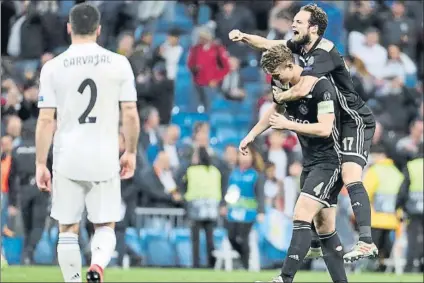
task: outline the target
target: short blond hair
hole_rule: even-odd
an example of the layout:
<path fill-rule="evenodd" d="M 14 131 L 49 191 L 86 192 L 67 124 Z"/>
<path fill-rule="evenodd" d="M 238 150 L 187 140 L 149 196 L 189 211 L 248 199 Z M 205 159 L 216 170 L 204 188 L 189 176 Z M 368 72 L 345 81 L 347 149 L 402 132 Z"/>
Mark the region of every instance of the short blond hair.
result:
<path fill-rule="evenodd" d="M 266 72 L 271 73 L 275 72 L 275 71 L 280 65 L 289 63 L 293 63 L 293 55 L 291 51 L 287 46 L 283 45 L 276 45 L 264 52 L 262 56 L 260 64 L 261 66 Z"/>

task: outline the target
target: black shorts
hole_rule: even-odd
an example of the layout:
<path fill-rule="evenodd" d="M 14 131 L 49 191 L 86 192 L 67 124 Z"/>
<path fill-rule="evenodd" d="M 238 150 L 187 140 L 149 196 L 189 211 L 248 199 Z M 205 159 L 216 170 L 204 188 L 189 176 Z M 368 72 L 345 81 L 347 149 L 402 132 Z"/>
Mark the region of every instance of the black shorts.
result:
<path fill-rule="evenodd" d="M 343 182 L 341 176 L 341 171 L 339 165 L 316 165 L 310 168 L 304 168 L 300 178 L 301 194 L 311 198 L 319 202 L 328 208 L 337 205 L 338 196 L 343 186 Z"/>
<path fill-rule="evenodd" d="M 345 111 L 342 115 L 341 124 L 341 145 L 342 163 L 353 162 L 363 167 L 367 164 L 368 156 L 370 150 L 375 129 L 375 121 L 373 115 L 366 105 L 358 111 L 350 110 L 349 112 Z"/>

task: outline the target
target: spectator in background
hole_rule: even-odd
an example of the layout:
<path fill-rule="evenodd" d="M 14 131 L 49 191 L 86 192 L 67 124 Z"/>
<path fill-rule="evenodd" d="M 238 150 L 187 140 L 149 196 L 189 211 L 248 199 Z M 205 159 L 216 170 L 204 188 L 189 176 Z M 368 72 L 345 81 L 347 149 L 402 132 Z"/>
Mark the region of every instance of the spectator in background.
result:
<path fill-rule="evenodd" d="M 146 106 L 150 106 L 156 108 L 159 114 L 159 121 L 161 125 L 166 125 L 170 123 L 172 109 L 174 100 L 174 82 L 167 78 L 167 72 L 165 64 L 161 63 L 157 63 L 154 67 L 152 71 L 152 76 L 147 74 L 141 79 L 142 74 L 140 74 L 137 79 L 142 81 L 136 84 L 137 93 L 140 101 L 139 102 L 140 108 Z"/>
<path fill-rule="evenodd" d="M 2 93 L 5 97 L 4 103 L 2 103 L 2 107 L 1 111 L 2 119 L 4 116 L 11 115 L 16 115 L 18 112 L 20 108 L 20 104 L 21 96 L 20 92 L 15 82 L 10 78 L 3 80 L 1 85 L 2 89 Z"/>
<path fill-rule="evenodd" d="M 292 14 L 289 12 L 285 10 L 280 10 L 274 15 L 271 11 L 271 16 L 269 22 L 270 31 L 268 34 L 267 39 L 273 40 L 277 40 L 282 39 L 287 40 L 291 38 L 293 34 L 291 27 L 293 19 Z M 279 2 L 286 3 L 282 1 L 281 1 Z"/>
<path fill-rule="evenodd" d="M 232 145 L 227 145 L 225 148 L 224 156 L 224 160 L 227 164 L 230 170 L 232 171 L 235 167 L 237 164 L 238 149 L 236 146 Z"/>
<path fill-rule="evenodd" d="M 239 101 L 244 99 L 246 94 L 244 88 L 243 90 L 244 85 L 244 81 L 240 75 L 240 60 L 235 57 L 230 57 L 229 59 L 230 67 L 230 71 L 224 78 L 221 85 L 221 90 L 226 98 L 230 100 L 239 100 Z"/>
<path fill-rule="evenodd" d="M 16 172 L 17 173 L 16 163 L 12 157 L 12 138 L 9 136 L 2 136 L 1 139 L 1 145 L 0 149 L 1 157 L 1 221 L 0 234 L 11 238 L 15 234 L 7 227 L 8 221 L 8 214 L 9 206 L 12 214 L 16 214 L 17 200 Z"/>
<path fill-rule="evenodd" d="M 369 73 L 375 77 L 380 78 L 384 74 L 384 70 L 387 60 L 387 52 L 385 48 L 379 44 L 379 31 L 375 28 L 370 28 L 365 31 L 365 36 L 358 32 L 351 32 L 349 35 L 349 48 L 350 54 L 360 59 L 364 62 L 365 66 Z"/>
<path fill-rule="evenodd" d="M 178 151 L 177 143 L 180 137 L 180 127 L 177 125 L 169 125 L 166 129 L 163 135 L 163 145 L 164 151 L 168 154 L 170 161 L 170 166 L 173 173 L 176 173 L 180 165 L 180 159 Z"/>
<path fill-rule="evenodd" d="M 137 19 L 144 23 L 153 21 L 163 14 L 167 5 L 167 1 L 144 1 L 140 2 L 136 1 L 135 2 L 137 6 Z"/>
<path fill-rule="evenodd" d="M 215 263 L 215 259 L 212 253 L 214 249 L 213 236 L 213 230 L 219 215 L 219 208 L 223 199 L 223 192 L 225 184 L 219 169 L 212 164 L 212 161 L 205 147 L 197 147 L 193 153 L 191 163 L 184 174 L 183 181 L 183 185 L 180 189 L 186 202 L 187 215 L 191 222 L 192 255 L 194 268 L 200 268 L 200 251 L 199 247 L 200 241 L 200 229 L 204 229 L 206 235 L 207 257 L 207 266 L 212 269 Z"/>
<path fill-rule="evenodd" d="M 369 73 L 366 69 L 363 63 L 360 59 L 353 56 L 344 56 L 345 62 L 349 69 L 355 90 L 358 94 L 365 102 L 368 101 L 373 92 L 375 87 L 374 84 L 374 79 Z"/>
<path fill-rule="evenodd" d="M 417 37 L 416 30 L 416 26 L 415 21 L 407 17 L 406 12 L 405 2 L 401 0 L 397 0 L 393 2 L 391 9 L 392 11 L 392 17 L 387 20 L 384 24 L 382 32 L 382 40 L 386 46 L 390 44 L 394 44 L 399 46 L 403 51 L 406 54 L 413 60 L 417 59 L 416 49 Z"/>
<path fill-rule="evenodd" d="M 228 36 L 229 32 L 234 29 L 239 29 L 244 31 L 248 33 L 253 32 L 256 28 L 256 23 L 255 18 L 252 12 L 247 8 L 242 5 L 236 4 L 236 1 L 224 1 L 219 12 L 216 17 L 216 22 L 218 23 L 216 29 L 216 36 L 221 42 L 225 46 L 226 46 L 230 54 L 237 57 L 242 61 L 244 61 L 245 56 L 248 52 L 248 48 L 242 44 L 231 41 Z"/>
<path fill-rule="evenodd" d="M 158 60 L 164 61 L 166 66 L 167 76 L 168 79 L 174 81 L 176 77 L 178 69 L 178 64 L 182 55 L 183 51 L 183 47 L 179 43 L 179 38 L 180 34 L 179 30 L 175 29 L 171 29 L 168 33 L 167 39 L 157 50 Z"/>
<path fill-rule="evenodd" d="M 271 22 L 275 20 L 278 16 L 281 12 L 285 12 L 288 13 L 288 17 L 291 19 L 295 18 L 294 17 L 299 11 L 301 7 L 300 3 L 296 1 L 288 0 L 290 1 L 282 0 L 273 1 L 275 2 L 275 4 L 270 13 L 270 18 Z"/>
<path fill-rule="evenodd" d="M 232 172 L 229 178 L 227 191 L 225 197 L 227 208 L 222 210 L 222 213 L 226 213 L 228 236 L 230 242 L 232 246 L 240 255 L 243 268 L 247 270 L 249 267 L 249 258 L 250 254 L 249 239 L 250 232 L 253 225 L 256 221 L 262 222 L 264 218 L 264 178 L 258 169 L 255 160 L 255 151 L 251 146 L 245 156 L 239 151 L 238 158 L 238 166 Z"/>
<path fill-rule="evenodd" d="M 1 28 L 1 55 L 2 57 L 7 55 L 7 50 L 9 37 L 11 29 L 11 21 L 17 12 L 16 2 L 8 1 L 1 1 L 1 17 L 2 21 Z"/>
<path fill-rule="evenodd" d="M 156 157 L 158 153 L 162 148 L 162 141 L 160 137 L 159 130 L 159 123 L 160 121 L 159 114 L 156 108 L 152 107 L 147 107 L 142 109 L 140 113 L 141 125 L 142 125 L 140 133 L 139 142 L 139 147 L 141 152 L 146 155 L 145 158 L 147 159 L 142 161 L 142 164 L 152 164 Z"/>
<path fill-rule="evenodd" d="M 188 67 L 192 73 L 195 87 L 199 98 L 200 104 L 198 108 L 198 112 L 208 111 L 209 107 L 209 103 L 206 91 L 207 87 L 216 88 L 228 73 L 230 69 L 228 54 L 224 46 L 214 42 L 212 34 L 208 28 L 204 28 L 199 31 L 199 39 L 198 43 L 190 48 L 188 59 Z"/>
<path fill-rule="evenodd" d="M 23 99 L 21 103 L 21 107 L 18 112 L 19 117 L 23 120 L 31 119 L 31 118 L 35 119 L 39 116 L 38 115 L 39 110 L 37 105 L 38 99 L 38 87 L 35 83 L 34 81 L 28 81 L 24 86 Z"/>
<path fill-rule="evenodd" d="M 282 131 L 274 130 L 269 134 L 268 142 L 269 140 L 269 148 L 267 156 L 269 161 L 275 164 L 276 170 L 276 178 L 281 181 L 285 178 L 287 174 L 288 158 L 287 154 L 283 148 L 283 144 L 285 139 L 285 135 Z"/>
<path fill-rule="evenodd" d="M 380 145 L 384 147 L 388 156 L 392 159 L 399 168 L 403 168 L 405 162 L 401 156 L 397 153 L 396 148 L 397 139 L 394 132 L 385 130 L 381 123 L 378 121 L 376 121 L 376 127 L 374 135 L 372 141 L 372 146 Z M 368 157 L 368 162 L 367 166 L 371 166 L 374 162 L 372 158 L 374 156 L 370 154 Z"/>
<path fill-rule="evenodd" d="M 17 175 L 19 190 L 20 209 L 21 211 L 25 235 L 25 239 L 22 254 L 22 262 L 26 265 L 32 264 L 35 249 L 42 236 L 44 230 L 46 219 L 48 215 L 48 208 L 50 197 L 50 193 L 40 191 L 37 187 L 35 179 L 35 158 L 36 152 L 34 136 L 29 132 L 24 132 L 21 143 L 15 149 L 13 157 L 17 167 Z"/>
<path fill-rule="evenodd" d="M 22 144 L 22 123 L 21 119 L 17 116 L 16 115 L 12 115 L 7 118 L 6 133 L 13 138 L 13 144 L 12 142 L 13 148 L 15 148 Z"/>
<path fill-rule="evenodd" d="M 157 156 L 152 167 L 145 168 L 141 174 L 140 179 L 143 199 L 142 204 L 143 207 L 165 208 L 175 208 L 182 200 L 181 194 L 177 190 L 177 186 L 170 170 L 170 162 L 168 154 L 162 150 Z"/>
<path fill-rule="evenodd" d="M 418 153 L 418 149 L 419 145 L 423 142 L 423 129 L 424 127 L 423 120 L 414 120 L 410 125 L 409 131 L 409 135 L 401 139 L 397 142 L 396 147 L 398 153 L 405 158 L 409 160 L 410 159 Z"/>
<path fill-rule="evenodd" d="M 145 73 L 148 69 L 152 68 L 153 56 L 154 51 L 152 45 L 153 40 L 153 36 L 151 31 L 143 31 L 140 38 L 138 42 L 135 43 L 135 46 L 132 54 L 129 58 L 132 68 L 136 78 L 140 74 Z"/>
<path fill-rule="evenodd" d="M 116 250 L 118 254 L 117 261 L 119 266 L 123 266 L 123 259 L 124 255 L 128 253 L 135 262 L 141 263 L 141 258 L 126 245 L 125 238 L 125 232 L 128 227 L 134 227 L 135 225 L 133 221 L 135 213 L 135 209 L 137 205 L 137 196 L 140 190 L 140 186 L 136 182 L 137 179 L 139 179 L 140 171 L 140 167 L 136 167 L 136 170 L 133 177 L 129 179 L 121 180 L 121 188 L 122 208 L 121 221 L 117 222 L 115 227 L 116 239 Z M 124 135 L 120 132 L 119 139 L 119 151 L 121 156 L 125 150 L 125 142 Z"/>
<path fill-rule="evenodd" d="M 404 83 L 406 80 L 406 76 L 416 74 L 417 70 L 416 66 L 410 58 L 406 54 L 401 52 L 399 46 L 392 44 L 388 46 L 388 60 L 386 64 L 382 78 L 387 79 L 393 78 L 397 78 Z"/>
<path fill-rule="evenodd" d="M 284 186 L 283 185 L 284 191 L 285 200 L 284 207 L 284 214 L 291 218 L 293 215 L 296 202 L 301 189 L 300 186 L 300 178 L 302 170 L 303 170 L 302 163 L 298 161 L 294 161 L 289 167 L 288 176 L 286 176 L 283 182 Z"/>
<path fill-rule="evenodd" d="M 273 207 L 274 199 L 279 195 L 284 195 L 284 188 L 282 180 L 277 179 L 276 174 L 276 167 L 274 163 L 270 162 L 269 162 L 265 164 L 265 174 L 266 178 L 264 186 L 265 205 L 269 207 Z"/>
<path fill-rule="evenodd" d="M 207 148 L 209 156 L 211 157 L 214 166 L 216 166 L 221 172 L 221 174 L 226 181 L 229 175 L 225 173 L 227 170 L 225 162 L 221 159 L 213 149 L 210 144 L 210 126 L 208 122 L 197 122 L 193 128 L 193 133 L 191 143 L 188 150 L 184 154 L 184 151 L 182 155 L 186 164 L 191 162 L 191 155 L 194 150 L 199 147 L 203 147 Z"/>
<path fill-rule="evenodd" d="M 132 32 L 127 31 L 120 34 L 117 40 L 117 47 L 116 52 L 128 58 L 133 54 L 134 48 L 133 50 L 134 44 L 134 36 Z"/>
<path fill-rule="evenodd" d="M 374 164 L 370 166 L 364 176 L 364 187 L 366 188 L 371 204 L 371 219 L 372 235 L 373 241 L 379 249 L 380 264 L 379 265 L 379 271 L 385 271 L 383 260 L 389 258 L 391 253 L 393 243 L 390 237 L 391 233 L 397 230 L 400 224 L 396 209 L 396 201 L 400 186 L 403 180 L 403 176 L 392 160 L 387 157 L 384 146 L 376 145 L 370 150 L 373 157 Z"/>
<path fill-rule="evenodd" d="M 349 3 L 350 7 L 349 13 L 345 19 L 345 27 L 348 33 L 355 31 L 363 33 L 370 27 L 378 27 L 378 19 L 373 7 L 371 1 L 353 1 Z"/>
<path fill-rule="evenodd" d="M 419 272 L 420 267 L 421 265 L 421 273 L 424 266 L 424 262 L 422 260 L 424 257 L 423 245 L 424 229 L 423 219 L 424 215 L 424 207 L 423 195 L 424 191 L 423 186 L 423 143 L 421 143 L 417 155 L 410 161 L 409 161 L 403 171 L 404 175 L 404 179 L 397 198 L 397 208 L 402 208 L 406 214 L 408 219 L 407 230 L 407 239 L 408 244 L 407 253 L 407 260 L 404 272 Z"/>
<path fill-rule="evenodd" d="M 50 51 L 56 47 L 54 43 L 56 34 L 51 34 L 49 33 L 52 23 L 57 30 L 58 24 L 54 19 L 50 21 L 49 17 L 44 18 L 44 16 L 37 8 L 38 3 L 31 1 L 23 1 L 23 11 L 17 16 L 12 25 L 8 42 L 7 53 L 11 56 L 23 59 L 38 59 L 45 51 Z M 63 27 L 63 33 L 65 30 Z"/>

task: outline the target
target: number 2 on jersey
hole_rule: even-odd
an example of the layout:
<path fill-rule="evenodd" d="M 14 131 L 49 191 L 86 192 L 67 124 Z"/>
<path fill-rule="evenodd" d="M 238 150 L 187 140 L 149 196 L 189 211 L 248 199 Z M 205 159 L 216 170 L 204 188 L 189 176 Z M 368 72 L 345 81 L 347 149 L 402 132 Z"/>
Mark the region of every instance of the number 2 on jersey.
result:
<path fill-rule="evenodd" d="M 84 91 L 87 86 L 90 87 L 90 100 L 88 105 L 86 109 L 79 118 L 78 120 L 80 124 L 92 123 L 96 123 L 96 117 L 88 117 L 88 116 L 92 110 L 96 102 L 97 96 L 97 87 L 95 83 L 92 79 L 85 79 L 81 84 L 78 89 L 79 94 L 83 94 Z"/>

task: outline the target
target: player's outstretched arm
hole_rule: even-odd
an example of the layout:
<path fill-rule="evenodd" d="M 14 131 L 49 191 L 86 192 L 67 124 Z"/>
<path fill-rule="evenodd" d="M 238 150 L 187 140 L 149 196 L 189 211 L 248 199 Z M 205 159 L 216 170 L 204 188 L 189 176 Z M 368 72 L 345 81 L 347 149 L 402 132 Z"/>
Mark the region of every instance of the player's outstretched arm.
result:
<path fill-rule="evenodd" d="M 255 138 L 265 131 L 270 128 L 269 119 L 272 114 L 276 112 L 276 108 L 277 104 L 273 102 L 273 104 L 265 113 L 251 130 L 241 142 L 239 146 L 239 150 L 243 153 L 246 153 L 246 150 L 249 144 L 253 142 Z"/>
<path fill-rule="evenodd" d="M 274 96 L 275 100 L 280 103 L 287 101 L 292 101 L 297 100 L 308 95 L 311 91 L 316 82 L 317 82 L 318 78 L 313 76 L 302 76 L 299 82 L 291 88 L 289 90 L 278 93 L 277 92 Z"/>
<path fill-rule="evenodd" d="M 284 40 L 269 40 L 263 37 L 251 34 L 244 33 L 239 30 L 232 30 L 229 34 L 230 41 L 231 40 L 235 42 L 241 41 L 247 43 L 250 47 L 263 51 L 267 50 L 273 47 L 274 46 L 282 44 L 286 45 L 288 41 Z"/>
<path fill-rule="evenodd" d="M 126 152 L 134 154 L 137 152 L 138 141 L 140 130 L 140 121 L 137 108 L 136 102 L 121 102 L 121 107 L 122 119 L 123 129 L 125 141 Z"/>

